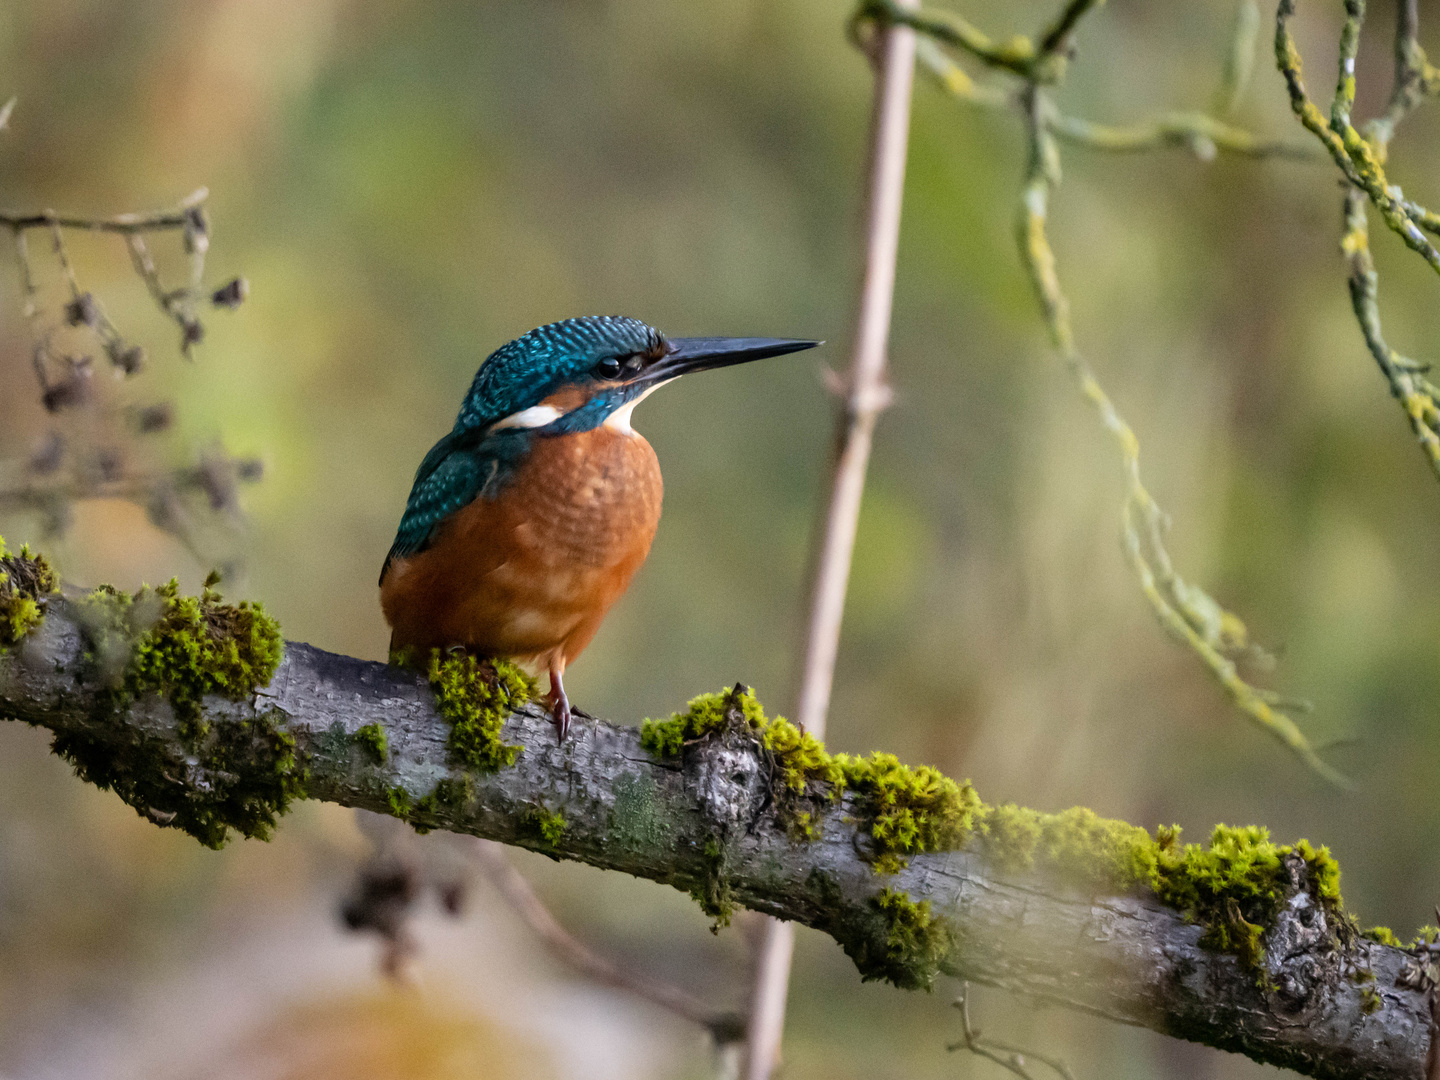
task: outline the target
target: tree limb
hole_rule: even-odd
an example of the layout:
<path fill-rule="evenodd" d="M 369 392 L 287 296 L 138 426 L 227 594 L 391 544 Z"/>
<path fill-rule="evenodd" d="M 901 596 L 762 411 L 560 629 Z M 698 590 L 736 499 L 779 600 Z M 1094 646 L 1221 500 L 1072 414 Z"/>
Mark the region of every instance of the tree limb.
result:
<path fill-rule="evenodd" d="M 814 839 L 797 840 L 781 815 L 765 750 L 753 741 L 713 737 L 692 742 L 679 758 L 658 758 L 642 748 L 637 730 L 600 721 L 580 724 L 565 745 L 556 745 L 549 716 L 532 704 L 508 716 L 501 734 L 505 742 L 526 747 L 512 766 L 481 774 L 453 764 L 446 747 L 450 731 L 423 675 L 290 642 L 271 682 L 243 703 L 205 696 L 198 717 L 151 693 L 119 703 L 76 604 L 54 598 L 41 625 L 0 658 L 0 716 L 50 729 L 60 746 L 84 743 L 119 770 L 151 769 L 148 789 L 182 799 L 245 786 L 247 768 L 263 773 L 268 759 L 235 753 L 221 766 L 193 750 L 197 721 L 232 748 L 267 730 L 293 742 L 294 771 L 308 797 L 405 817 L 417 826 L 468 833 L 707 894 L 720 887 L 735 903 L 823 931 L 842 945 L 866 977 L 895 977 L 895 955 L 918 924 L 895 919 L 896 904 L 945 928 L 934 961 L 945 973 L 1104 1018 L 1146 1027 L 1324 1078 L 1419 1078 L 1430 1044 L 1427 994 L 1401 973 L 1415 967 L 1412 953 L 1357 938 L 1312 899 L 1298 876 L 1265 937 L 1261 971 L 1201 944 L 1203 929 L 1148 895 L 1095 896 L 1035 871 L 1002 871 L 973 839 L 963 850 L 913 855 L 896 874 L 878 874 L 866 849 L 872 838 L 855 824 L 867 811 L 854 789 L 814 818 Z M 356 735 L 371 724 L 383 728 L 384 740 Z M 165 825 L 165 812 L 146 814 Z"/>

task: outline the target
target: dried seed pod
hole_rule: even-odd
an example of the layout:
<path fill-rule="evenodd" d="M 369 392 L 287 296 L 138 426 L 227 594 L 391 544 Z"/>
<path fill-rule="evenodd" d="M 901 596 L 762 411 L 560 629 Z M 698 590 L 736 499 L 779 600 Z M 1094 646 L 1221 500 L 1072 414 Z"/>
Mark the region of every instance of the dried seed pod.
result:
<path fill-rule="evenodd" d="M 67 324 L 71 326 L 78 326 L 83 325 L 91 327 L 97 326 L 101 320 L 99 305 L 92 293 L 86 292 L 77 296 L 64 306 L 64 317 Z"/>
<path fill-rule="evenodd" d="M 236 507 L 236 490 L 235 471 L 231 462 L 223 456 L 207 454 L 193 474 L 193 481 L 207 494 L 211 510 L 230 510 Z"/>
<path fill-rule="evenodd" d="M 123 341 L 117 338 L 107 344 L 106 349 L 107 354 L 113 366 L 128 376 L 136 374 L 143 368 L 146 356 L 143 346 L 137 345 L 127 347 Z"/>
<path fill-rule="evenodd" d="M 173 405 L 168 402 L 161 402 L 151 405 L 142 407 L 135 410 L 134 417 L 137 429 L 142 434 L 149 434 L 161 432 L 172 426 L 174 418 L 174 412 Z"/>
<path fill-rule="evenodd" d="M 249 285 L 247 279 L 237 276 L 216 289 L 211 296 L 211 301 L 214 306 L 232 309 L 238 308 L 248 297 L 249 291 Z"/>
<path fill-rule="evenodd" d="M 90 400 L 92 389 L 92 366 L 88 357 L 70 360 L 70 369 L 65 376 L 45 389 L 42 395 L 42 402 L 47 411 L 55 413 L 64 409 L 82 405 Z"/>
<path fill-rule="evenodd" d="M 204 326 L 198 320 L 188 316 L 181 316 L 180 321 L 182 332 L 181 347 L 187 354 L 192 346 L 202 341 L 204 337 Z"/>

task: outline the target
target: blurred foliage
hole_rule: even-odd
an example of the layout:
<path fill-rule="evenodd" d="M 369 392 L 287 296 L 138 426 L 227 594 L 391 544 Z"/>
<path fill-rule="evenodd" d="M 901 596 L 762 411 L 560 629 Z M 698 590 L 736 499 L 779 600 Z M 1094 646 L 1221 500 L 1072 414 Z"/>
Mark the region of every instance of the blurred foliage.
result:
<path fill-rule="evenodd" d="M 1147 450 L 1148 486 L 1175 519 L 1174 557 L 1281 655 L 1278 684 L 1316 701 L 1307 731 L 1361 785 L 1339 796 L 1236 716 L 1193 660 L 1158 633 L 1114 540 L 1113 510 L 1122 494 L 1109 445 L 1055 367 L 1012 241 L 1012 206 L 1026 151 L 1009 118 L 964 111 L 924 82 L 918 87 L 891 357 L 898 401 L 878 430 L 828 740 L 835 751 L 883 750 L 974 779 L 991 798 L 1053 811 L 1076 803 L 1138 824 L 1252 822 L 1328 844 L 1343 866 L 1348 906 L 1408 937 L 1440 893 L 1437 710 L 1440 693 L 1440 495 L 1367 352 L 1346 293 L 1333 168 L 1293 162 L 1070 154 L 1049 229 L 1066 271 L 1077 339 Z M 474 368 L 493 347 L 543 321 L 583 313 L 632 313 L 675 333 L 812 335 L 832 342 L 821 361 L 842 367 L 859 258 L 855 229 L 871 76 L 842 33 L 850 5 L 816 0 L 389 2 L 378 0 L 27 0 L 0 13 L 0 95 L 21 98 L 0 148 L 0 203 L 89 214 L 165 205 L 208 184 L 216 280 L 244 271 L 253 294 L 186 362 L 121 249 L 80 236 L 70 250 L 80 275 L 151 357 L 149 378 L 175 400 L 174 454 L 216 443 L 265 461 L 266 480 L 248 491 L 250 579 L 231 589 L 263 600 L 291 637 L 379 659 L 386 640 L 373 586 L 417 461 L 450 422 Z M 363 945 L 342 938 L 331 911 L 363 846 L 345 817 L 309 806 L 287 819 L 274 843 L 206 853 L 73 780 L 36 731 L 0 728 L 0 1072 L 116 1076 L 245 1027 L 239 1003 L 330 994 L 293 974 L 330 948 L 364 970 Z M 666 715 L 701 688 L 744 680 L 781 708 L 790 686 L 807 538 L 831 425 L 817 362 L 808 355 L 677 383 L 636 417 L 666 469 L 667 510 L 649 563 L 570 676 L 573 700 L 601 716 Z M 866 986 L 827 939 L 801 935 L 787 1048 L 789 1078 L 985 1076 L 989 1063 L 947 1056 L 948 1001 Z M 1067 113 L 1121 123 L 1149 115 L 1155 102 L 1200 108 L 1215 96 L 1236 6 L 1115 0 L 1083 24 L 1060 104 Z M 557 1071 L 625 1059 L 629 1076 L 706 1074 L 694 1033 L 591 992 L 517 993 L 564 977 L 537 956 L 506 966 L 497 956 L 527 947 L 516 928 L 457 950 L 478 973 L 475 998 L 561 1050 Z M 738 996 L 744 947 L 671 891 L 537 858 L 523 862 L 568 928 L 726 1006 Z M 1245 1061 L 1076 1017 L 1040 1017 L 997 996 L 984 1002 L 988 1034 L 1063 1053 L 1079 1076 L 1258 1075 Z M 66 580 L 199 584 L 207 569 L 122 503 L 85 503 L 54 555 Z M 0 258 L 0 456 L 26 455 L 44 430 L 14 270 Z M 1436 354 L 1434 275 L 1408 252 L 1376 242 L 1386 336 L 1418 356 Z M 166 999 L 163 1017 L 196 1017 L 209 979 L 226 987 L 212 1021 L 132 1030 L 133 1056 L 81 1054 L 133 1014 L 115 1010 L 147 987 Z M 1420 109 L 1395 138 L 1389 175 L 1416 198 L 1440 171 L 1440 109 Z M 1266 137 L 1299 137 L 1282 82 L 1263 54 L 1232 120 Z M 1390 11 L 1374 4 L 1360 52 L 1357 116 L 1380 111 L 1389 91 Z M 1047 22 L 1052 2 L 965 0 L 964 13 L 999 39 Z M 1339 32 L 1340 6 L 1312 3 L 1293 25 L 1312 70 L 1328 70 Z M 0 521 L 13 545 L 38 539 L 43 522 L 19 514 Z M 1440 9 L 1425 2 L 1421 37 L 1439 54 Z"/>

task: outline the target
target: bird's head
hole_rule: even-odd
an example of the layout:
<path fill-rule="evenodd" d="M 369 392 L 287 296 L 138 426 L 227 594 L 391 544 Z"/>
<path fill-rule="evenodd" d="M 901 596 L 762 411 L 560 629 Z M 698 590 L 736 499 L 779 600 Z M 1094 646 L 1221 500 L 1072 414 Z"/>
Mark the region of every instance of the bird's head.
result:
<path fill-rule="evenodd" d="M 627 428 L 630 409 L 651 391 L 681 375 L 809 349 L 819 341 L 760 338 L 668 338 L 657 329 L 631 317 L 593 316 L 569 319 L 540 327 L 502 346 L 487 358 L 477 373 L 456 422 L 456 429 L 494 431 L 515 428 L 558 434 L 592 429 L 609 420 Z"/>

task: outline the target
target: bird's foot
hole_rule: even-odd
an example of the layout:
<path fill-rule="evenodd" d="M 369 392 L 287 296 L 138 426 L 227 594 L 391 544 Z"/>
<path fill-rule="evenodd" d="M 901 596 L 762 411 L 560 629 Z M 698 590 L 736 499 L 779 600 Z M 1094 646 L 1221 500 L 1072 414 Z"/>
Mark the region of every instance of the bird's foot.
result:
<path fill-rule="evenodd" d="M 557 741 L 562 745 L 568 734 L 572 718 L 573 711 L 563 686 L 563 682 L 557 672 L 552 669 L 550 673 L 551 689 L 546 701 L 557 733 Z"/>

